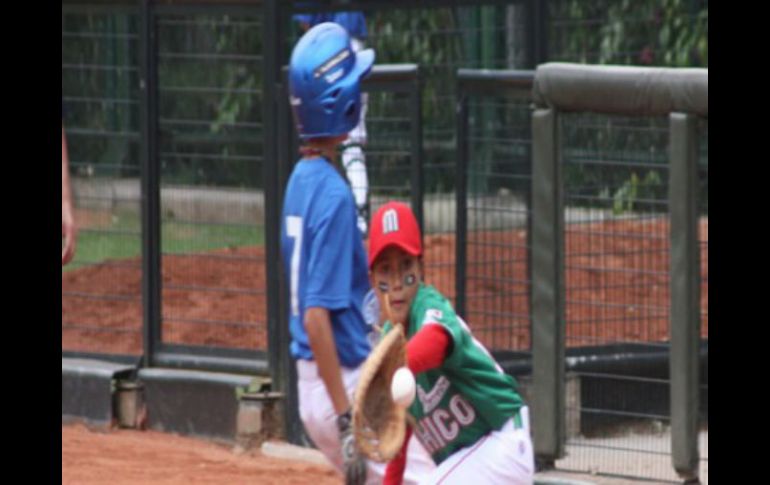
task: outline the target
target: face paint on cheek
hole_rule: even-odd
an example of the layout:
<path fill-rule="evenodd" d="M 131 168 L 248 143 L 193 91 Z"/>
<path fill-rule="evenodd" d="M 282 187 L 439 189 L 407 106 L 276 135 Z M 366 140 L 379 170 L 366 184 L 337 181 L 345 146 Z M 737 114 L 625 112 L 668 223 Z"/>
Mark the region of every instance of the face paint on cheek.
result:
<path fill-rule="evenodd" d="M 388 283 L 383 282 L 379 282 L 378 284 L 378 288 L 381 292 L 386 293 L 389 291 L 389 287 Z"/>
<path fill-rule="evenodd" d="M 410 274 L 405 275 L 404 278 L 403 282 L 405 286 L 413 286 L 416 282 L 416 277 L 415 275 L 410 273 Z"/>

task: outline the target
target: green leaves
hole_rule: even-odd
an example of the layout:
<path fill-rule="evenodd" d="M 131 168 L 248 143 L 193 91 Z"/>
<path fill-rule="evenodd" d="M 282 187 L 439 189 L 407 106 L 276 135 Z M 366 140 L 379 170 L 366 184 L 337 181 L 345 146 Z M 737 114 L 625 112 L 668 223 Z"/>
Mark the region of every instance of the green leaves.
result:
<path fill-rule="evenodd" d="M 669 0 L 615 1 L 607 0 L 588 3 L 583 0 L 565 0 L 552 5 L 550 44 L 554 53 L 559 58 L 554 60 L 589 63 L 638 65 L 643 64 L 672 67 L 708 67 L 708 4 L 704 1 Z"/>
<path fill-rule="evenodd" d="M 236 400 L 240 401 L 244 394 L 251 394 L 263 392 L 267 392 L 269 390 L 271 381 L 270 378 L 260 377 L 254 377 L 247 386 L 237 386 L 235 389 L 235 394 Z"/>
<path fill-rule="evenodd" d="M 661 178 L 658 172 L 653 170 L 648 172 L 643 179 L 640 180 L 636 173 L 632 173 L 630 178 L 613 194 L 613 214 L 617 215 L 634 210 L 635 206 L 639 204 L 640 200 L 658 199 L 662 197 L 660 193 L 662 186 Z"/>

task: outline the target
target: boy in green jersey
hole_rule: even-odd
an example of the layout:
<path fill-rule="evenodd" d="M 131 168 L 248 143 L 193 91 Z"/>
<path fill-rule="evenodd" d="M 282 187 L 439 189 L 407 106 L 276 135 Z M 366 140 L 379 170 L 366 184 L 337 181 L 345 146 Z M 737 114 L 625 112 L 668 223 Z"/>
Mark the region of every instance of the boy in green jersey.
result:
<path fill-rule="evenodd" d="M 385 334 L 396 324 L 402 324 L 407 338 L 407 367 L 416 380 L 416 397 L 407 407 L 415 425 L 408 427 L 405 444 L 413 433 L 431 454 L 438 467 L 421 484 L 531 484 L 534 480 L 534 460 L 528 421 L 528 410 L 517 390 L 517 384 L 512 376 L 506 374 L 486 349 L 472 335 L 467 325 L 454 311 L 449 301 L 433 287 L 423 282 L 422 242 L 419 227 L 409 207 L 401 203 L 391 202 L 381 207 L 371 220 L 369 247 L 369 276 L 383 313 L 390 319 L 382 326 Z M 407 458 L 403 450 L 388 464 L 384 484 L 400 484 Z"/>

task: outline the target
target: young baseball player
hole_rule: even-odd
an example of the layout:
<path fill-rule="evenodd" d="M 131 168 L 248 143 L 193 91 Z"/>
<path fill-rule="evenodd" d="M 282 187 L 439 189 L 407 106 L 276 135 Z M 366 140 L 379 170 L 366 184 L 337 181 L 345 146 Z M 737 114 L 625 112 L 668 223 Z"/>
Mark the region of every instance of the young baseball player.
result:
<path fill-rule="evenodd" d="M 369 216 L 368 181 L 365 153 L 363 149 L 367 141 L 367 134 L 365 120 L 368 101 L 368 93 L 361 93 L 361 108 L 358 122 L 349 133 L 347 138 L 341 145 L 341 159 L 348 180 L 352 188 L 357 211 L 357 223 L 362 235 L 366 236 Z M 338 12 L 319 12 L 311 14 L 296 14 L 292 17 L 299 23 L 303 31 L 324 22 L 335 22 L 347 30 L 351 40 L 351 46 L 354 52 L 359 52 L 365 48 L 365 40 L 368 34 L 364 14 L 359 11 L 342 11 Z M 300 3 L 298 6 L 312 6 L 315 2 L 307 2 Z"/>
<path fill-rule="evenodd" d="M 361 106 L 359 82 L 370 70 L 374 60 L 373 50 L 352 51 L 347 31 L 335 23 L 322 23 L 312 28 L 298 41 L 291 56 L 289 72 L 290 102 L 301 143 L 302 156 L 291 173 L 285 193 L 281 225 L 281 251 L 289 288 L 289 320 L 291 339 L 290 351 L 295 360 L 298 378 L 299 414 L 308 435 L 336 468 L 345 475 L 347 484 L 380 483 L 385 471 L 385 465 L 367 461 L 356 452 L 352 433 L 350 409 L 361 366 L 372 349 L 367 336 L 369 330 L 361 312 L 364 296 L 369 289 L 365 249 L 356 222 L 356 209 L 352 193 L 337 169 L 337 146 L 358 121 Z M 410 461 L 404 477 L 414 483 L 436 467 L 427 453 L 416 440 L 409 448 Z"/>
<path fill-rule="evenodd" d="M 384 315 L 391 319 L 384 324 L 383 332 L 387 333 L 396 324 L 403 323 L 407 340 L 407 367 L 416 381 L 416 398 L 408 406 L 408 412 L 414 419 L 414 428 L 407 427 L 407 440 L 413 433 L 432 455 L 438 468 L 420 484 L 532 484 L 534 479 L 534 460 L 528 422 L 528 410 L 517 391 L 517 382 L 505 373 L 485 348 L 474 338 L 465 322 L 455 313 L 449 301 L 433 287 L 424 283 L 421 234 L 416 220 L 409 207 L 401 203 L 391 202 L 379 208 L 371 222 L 369 248 L 370 281 L 376 292 Z M 384 484 L 401 484 L 403 470 L 408 461 L 402 450 L 388 465 Z"/>

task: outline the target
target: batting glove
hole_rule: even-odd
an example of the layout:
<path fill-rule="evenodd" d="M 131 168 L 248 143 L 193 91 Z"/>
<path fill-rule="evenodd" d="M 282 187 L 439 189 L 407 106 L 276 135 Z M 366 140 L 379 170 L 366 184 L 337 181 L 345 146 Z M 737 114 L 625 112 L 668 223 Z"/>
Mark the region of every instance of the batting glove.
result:
<path fill-rule="evenodd" d="M 346 485 L 363 485 L 367 477 L 367 470 L 365 457 L 359 454 L 355 447 L 354 436 L 352 432 L 352 419 L 350 409 L 337 417 L 337 426 L 339 431 L 345 474 L 345 481 Z"/>

